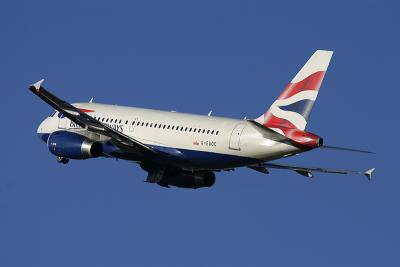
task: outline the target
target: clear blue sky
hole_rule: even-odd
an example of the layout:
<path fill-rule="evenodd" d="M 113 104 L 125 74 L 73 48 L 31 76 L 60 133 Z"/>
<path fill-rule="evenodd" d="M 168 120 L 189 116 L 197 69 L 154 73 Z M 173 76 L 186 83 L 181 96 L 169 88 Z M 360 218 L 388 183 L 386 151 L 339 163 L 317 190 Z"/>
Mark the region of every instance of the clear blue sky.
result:
<path fill-rule="evenodd" d="M 0 188 L 0 266 L 341 266 L 400 266 L 400 180 L 395 168 L 398 161 L 398 123 L 400 22 L 398 12 L 400 8 L 394 1 L 196 1 L 86 1 L 6 1 L 0 4 L 0 57 L 2 136 Z M 95 96 L 94 101 L 206 114 L 212 108 L 213 114 L 238 118 L 253 118 L 264 112 L 315 49 L 331 49 L 335 53 L 317 102 L 311 115 L 308 129 L 323 136 L 327 144 L 369 149 L 378 152 L 376 156 L 326 151 L 315 151 L 283 161 L 306 165 L 361 169 L 377 167 L 375 181 L 369 182 L 363 177 L 318 174 L 313 182 L 292 172 L 275 170 L 266 176 L 246 168 L 219 174 L 214 188 L 197 190 L 167 189 L 143 183 L 145 173 L 131 162 L 102 159 L 72 162 L 66 166 L 59 165 L 36 135 L 37 126 L 52 110 L 27 90 L 28 84 L 46 77 L 45 86 L 70 102 L 86 101 Z"/>

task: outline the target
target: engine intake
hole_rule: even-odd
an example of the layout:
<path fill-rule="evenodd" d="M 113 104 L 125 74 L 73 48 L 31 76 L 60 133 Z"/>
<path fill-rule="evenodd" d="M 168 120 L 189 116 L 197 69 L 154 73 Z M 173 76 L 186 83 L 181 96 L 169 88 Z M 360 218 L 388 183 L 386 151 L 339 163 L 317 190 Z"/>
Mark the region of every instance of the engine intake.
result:
<path fill-rule="evenodd" d="M 84 136 L 75 133 L 64 131 L 58 131 L 51 134 L 48 139 L 47 144 L 50 152 L 58 157 L 62 157 L 72 159 L 82 159 L 93 158 L 101 156 L 103 151 L 103 145 L 99 142 L 94 142 L 88 139 Z"/>

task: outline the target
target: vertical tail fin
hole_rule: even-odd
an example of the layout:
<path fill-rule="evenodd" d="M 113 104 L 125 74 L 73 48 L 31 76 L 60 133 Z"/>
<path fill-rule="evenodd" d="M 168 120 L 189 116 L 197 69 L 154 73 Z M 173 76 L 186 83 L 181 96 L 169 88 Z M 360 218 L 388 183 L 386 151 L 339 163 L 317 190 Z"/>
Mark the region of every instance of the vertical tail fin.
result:
<path fill-rule="evenodd" d="M 298 129 L 304 131 L 307 123 L 307 120 L 317 96 L 319 90 L 333 53 L 333 51 L 317 50 L 310 58 L 302 68 L 287 86 L 275 102 L 271 106 L 268 111 L 255 120 L 263 125 L 280 133 L 285 129 Z"/>

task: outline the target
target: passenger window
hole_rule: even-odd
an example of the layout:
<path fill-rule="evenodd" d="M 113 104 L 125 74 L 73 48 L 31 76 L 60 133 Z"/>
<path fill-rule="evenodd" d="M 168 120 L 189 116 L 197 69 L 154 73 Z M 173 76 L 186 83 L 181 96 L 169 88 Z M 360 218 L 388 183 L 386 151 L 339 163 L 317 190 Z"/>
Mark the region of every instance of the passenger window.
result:
<path fill-rule="evenodd" d="M 203 135 L 205 133 L 205 129 L 203 129 L 202 131 Z"/>
<path fill-rule="evenodd" d="M 173 125 L 171 129 L 174 130 L 175 125 L 174 127 Z"/>
<path fill-rule="evenodd" d="M 192 130 L 192 128 L 190 128 L 189 131 L 190 133 Z"/>
<path fill-rule="evenodd" d="M 153 126 L 156 128 L 157 128 L 157 123 Z"/>
<path fill-rule="evenodd" d="M 109 120 L 109 118 L 107 118 L 106 121 L 107 123 Z"/>
<path fill-rule="evenodd" d="M 210 130 L 207 130 L 207 134 L 209 134 Z"/>
<path fill-rule="evenodd" d="M 213 135 L 214 134 L 214 130 L 212 130 L 211 134 Z"/>
<path fill-rule="evenodd" d="M 167 128 L 166 127 L 166 125 L 163 125 L 163 129 Z"/>
<path fill-rule="evenodd" d="M 216 135 L 218 135 L 219 131 L 218 132 L 217 130 Z"/>
<path fill-rule="evenodd" d="M 154 126 L 152 125 L 154 124 L 150 123 L 150 127 Z"/>
<path fill-rule="evenodd" d="M 184 130 L 183 129 L 183 126 L 181 126 L 180 131 Z"/>
<path fill-rule="evenodd" d="M 168 124 L 167 129 L 170 129 L 170 125 L 169 126 Z"/>
<path fill-rule="evenodd" d="M 158 128 L 161 128 L 162 126 L 162 124 L 159 124 Z"/>

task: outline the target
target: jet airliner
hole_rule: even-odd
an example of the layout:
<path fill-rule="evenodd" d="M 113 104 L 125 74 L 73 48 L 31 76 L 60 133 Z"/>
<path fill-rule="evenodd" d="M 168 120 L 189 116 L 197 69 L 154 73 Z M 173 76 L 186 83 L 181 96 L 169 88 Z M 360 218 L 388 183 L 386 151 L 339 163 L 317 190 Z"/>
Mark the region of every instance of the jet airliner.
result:
<path fill-rule="evenodd" d="M 79 160 L 100 157 L 117 158 L 138 163 L 148 174 L 145 181 L 167 187 L 172 186 L 188 188 L 210 187 L 215 183 L 215 172 L 233 170 L 240 167 L 246 167 L 262 173 L 267 173 L 274 168 L 290 170 L 307 177 L 313 177 L 314 172 L 345 174 L 362 174 L 371 179 L 373 168 L 364 172 L 357 171 L 298 166 L 275 163 L 270 161 L 295 155 L 318 148 L 329 148 L 362 152 L 369 152 L 354 149 L 324 146 L 322 137 L 306 131 L 307 121 L 333 54 L 332 51 L 318 50 L 310 58 L 265 113 L 254 119 L 236 119 L 213 116 L 205 116 L 175 112 L 102 104 L 90 102 L 70 104 L 54 95 L 42 86 L 43 80 L 37 82 L 29 87 L 31 91 L 56 110 L 39 125 L 37 133 L 46 144 L 50 152 L 55 155 L 58 162 L 65 164 L 71 160 Z"/>

